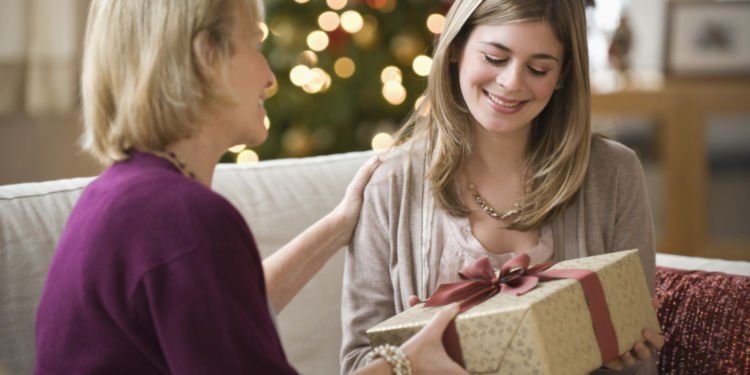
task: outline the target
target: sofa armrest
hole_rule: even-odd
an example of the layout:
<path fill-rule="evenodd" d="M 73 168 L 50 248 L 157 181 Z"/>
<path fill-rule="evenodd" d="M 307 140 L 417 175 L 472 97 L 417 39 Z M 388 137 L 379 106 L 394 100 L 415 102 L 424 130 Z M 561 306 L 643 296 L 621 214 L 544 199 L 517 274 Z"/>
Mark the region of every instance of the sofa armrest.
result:
<path fill-rule="evenodd" d="M 731 261 L 727 260 L 685 256 L 660 253 L 656 253 L 656 262 L 657 266 L 684 270 L 697 270 L 715 272 L 720 272 L 737 275 L 750 276 L 750 262 L 744 261 Z"/>
<path fill-rule="evenodd" d="M 657 313 L 666 342 L 659 354 L 658 366 L 660 374 L 750 374 L 750 342 L 748 334 L 750 330 L 750 277 L 717 272 L 657 267 L 656 282 L 656 295 L 661 304 Z"/>

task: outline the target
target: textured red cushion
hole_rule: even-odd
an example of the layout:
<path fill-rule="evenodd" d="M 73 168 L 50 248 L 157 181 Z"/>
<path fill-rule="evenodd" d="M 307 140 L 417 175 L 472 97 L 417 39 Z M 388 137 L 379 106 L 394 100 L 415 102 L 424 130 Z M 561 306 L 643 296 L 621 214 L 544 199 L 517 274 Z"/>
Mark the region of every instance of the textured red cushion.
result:
<path fill-rule="evenodd" d="M 750 374 L 750 277 L 711 272 L 689 271 L 657 267 L 656 282 L 656 294 L 661 304 L 658 315 L 666 342 L 660 353 L 658 364 L 660 374 Z"/>

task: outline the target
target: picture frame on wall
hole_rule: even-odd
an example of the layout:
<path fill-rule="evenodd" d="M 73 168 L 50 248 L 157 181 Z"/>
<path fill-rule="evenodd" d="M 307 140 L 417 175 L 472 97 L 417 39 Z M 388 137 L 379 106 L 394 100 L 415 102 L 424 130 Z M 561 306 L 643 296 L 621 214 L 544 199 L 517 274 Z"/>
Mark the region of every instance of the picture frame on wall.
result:
<path fill-rule="evenodd" d="M 750 76 L 750 0 L 730 1 L 689 0 L 685 1 L 672 0 L 668 4 L 667 40 L 664 67 L 667 75 L 684 77 L 713 76 Z"/>

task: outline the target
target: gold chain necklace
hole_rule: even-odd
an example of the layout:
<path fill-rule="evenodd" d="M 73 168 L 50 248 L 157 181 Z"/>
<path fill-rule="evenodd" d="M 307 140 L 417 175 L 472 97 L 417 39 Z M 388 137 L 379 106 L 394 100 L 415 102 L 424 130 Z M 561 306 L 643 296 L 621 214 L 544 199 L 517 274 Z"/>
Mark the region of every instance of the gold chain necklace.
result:
<path fill-rule="evenodd" d="M 167 160 L 177 168 L 183 175 L 192 179 L 196 179 L 195 175 L 192 171 L 188 169 L 187 164 L 181 159 L 175 153 L 171 151 L 151 151 L 151 153 Z"/>
<path fill-rule="evenodd" d="M 506 210 L 498 210 L 490 205 L 486 201 L 478 192 L 474 184 L 470 181 L 470 177 L 468 171 L 466 173 L 467 177 L 468 187 L 473 199 L 486 214 L 495 219 L 504 220 L 510 217 L 517 215 L 522 212 L 525 207 L 525 200 L 526 196 L 530 191 L 530 187 L 526 181 L 525 184 L 524 194 L 521 199 L 521 201 L 514 204 L 512 209 Z M 524 176 L 524 181 L 526 180 Z"/>

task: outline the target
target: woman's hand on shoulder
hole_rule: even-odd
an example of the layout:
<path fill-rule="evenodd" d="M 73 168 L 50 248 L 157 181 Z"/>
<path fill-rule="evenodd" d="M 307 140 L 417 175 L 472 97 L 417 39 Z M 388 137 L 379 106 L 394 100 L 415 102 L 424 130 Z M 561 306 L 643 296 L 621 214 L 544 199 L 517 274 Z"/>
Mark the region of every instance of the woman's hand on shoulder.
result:
<path fill-rule="evenodd" d="M 340 231 L 342 242 L 341 246 L 348 244 L 351 239 L 355 228 L 357 224 L 363 201 L 363 192 L 372 175 L 381 162 L 378 156 L 374 156 L 367 161 L 363 166 L 361 166 L 348 186 L 346 190 L 345 195 L 341 201 L 334 209 L 331 213 L 333 220 Z"/>

